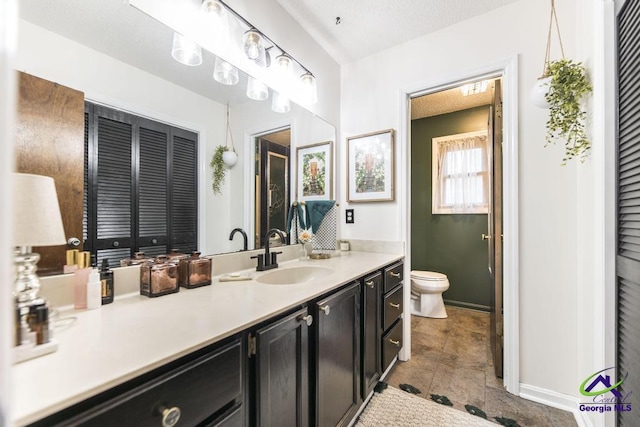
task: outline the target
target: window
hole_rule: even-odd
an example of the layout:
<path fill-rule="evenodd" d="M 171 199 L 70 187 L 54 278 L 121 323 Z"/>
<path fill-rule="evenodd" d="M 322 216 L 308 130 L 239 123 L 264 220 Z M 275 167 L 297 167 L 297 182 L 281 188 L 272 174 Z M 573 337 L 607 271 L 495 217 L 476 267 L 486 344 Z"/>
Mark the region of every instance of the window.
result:
<path fill-rule="evenodd" d="M 85 249 L 94 254 L 99 265 L 106 257 L 111 265 L 119 265 L 120 260 L 130 257 L 134 252 L 142 251 L 148 256 L 167 254 L 172 249 L 177 249 L 181 252 L 188 252 L 197 250 L 197 134 L 162 123 L 87 102 L 85 109 Z"/>
<path fill-rule="evenodd" d="M 457 214 L 488 213 L 489 186 L 488 167 L 488 139 L 486 131 L 445 136 L 432 139 L 432 214 Z"/>

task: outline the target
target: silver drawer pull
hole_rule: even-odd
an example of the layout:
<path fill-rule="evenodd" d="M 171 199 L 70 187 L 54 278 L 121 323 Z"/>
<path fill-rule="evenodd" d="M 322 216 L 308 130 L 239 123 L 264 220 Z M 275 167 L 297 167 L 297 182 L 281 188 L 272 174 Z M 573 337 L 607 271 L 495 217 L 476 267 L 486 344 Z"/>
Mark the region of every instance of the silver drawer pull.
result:
<path fill-rule="evenodd" d="M 300 320 L 306 322 L 307 326 L 311 326 L 313 322 L 313 318 L 312 315 L 304 315 L 306 316 L 301 316 Z"/>
<path fill-rule="evenodd" d="M 330 306 L 328 305 L 324 305 L 326 306 L 320 306 L 319 309 L 323 311 L 326 314 L 324 315 L 329 315 L 330 313 Z"/>
<path fill-rule="evenodd" d="M 400 278 L 401 274 L 400 273 L 390 272 L 390 275 L 396 278 Z"/>
<path fill-rule="evenodd" d="M 390 342 L 398 347 L 400 346 L 400 341 L 392 340 L 394 339 L 389 339 Z"/>
<path fill-rule="evenodd" d="M 400 308 L 400 304 L 390 303 L 389 304 L 390 306 L 394 308 L 398 309 Z"/>
<path fill-rule="evenodd" d="M 373 288 L 374 286 L 374 281 L 366 281 L 365 283 L 368 287 Z"/>
<path fill-rule="evenodd" d="M 179 420 L 181 415 L 181 410 L 177 407 L 170 408 L 165 408 L 162 412 L 162 427 L 173 427 L 177 424 Z"/>

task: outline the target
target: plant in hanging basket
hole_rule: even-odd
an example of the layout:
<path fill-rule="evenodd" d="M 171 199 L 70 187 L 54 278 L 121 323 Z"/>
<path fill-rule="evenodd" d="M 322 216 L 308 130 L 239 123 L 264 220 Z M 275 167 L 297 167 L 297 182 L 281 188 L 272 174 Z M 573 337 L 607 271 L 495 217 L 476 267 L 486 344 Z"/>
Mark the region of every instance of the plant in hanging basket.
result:
<path fill-rule="evenodd" d="M 225 153 L 230 149 L 225 146 L 218 146 L 215 151 L 210 163 L 210 166 L 212 170 L 212 187 L 214 194 L 221 194 L 221 186 L 224 182 L 226 170 L 223 158 Z"/>
<path fill-rule="evenodd" d="M 565 166 L 567 161 L 573 158 L 578 158 L 582 163 L 586 158 L 591 145 L 585 129 L 585 122 L 586 114 L 581 105 L 581 101 L 584 96 L 592 91 L 592 87 L 587 77 L 585 68 L 581 63 L 577 63 L 567 59 L 548 61 L 545 75 L 550 77 L 549 89 L 544 98 L 549 104 L 549 118 L 547 122 L 547 133 L 545 146 L 559 139 L 565 139 L 565 155 L 561 164 Z"/>

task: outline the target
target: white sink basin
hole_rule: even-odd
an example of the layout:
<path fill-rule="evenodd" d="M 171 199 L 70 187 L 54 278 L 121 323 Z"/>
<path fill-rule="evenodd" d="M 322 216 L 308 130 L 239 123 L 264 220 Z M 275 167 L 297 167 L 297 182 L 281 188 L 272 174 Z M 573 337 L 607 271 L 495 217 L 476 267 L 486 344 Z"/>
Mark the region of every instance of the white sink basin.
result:
<path fill-rule="evenodd" d="M 304 283 L 316 278 L 328 275 L 334 271 L 330 268 L 315 266 L 297 266 L 299 267 L 279 268 L 265 273 L 256 278 L 255 281 L 263 284 L 278 285 L 287 285 Z"/>

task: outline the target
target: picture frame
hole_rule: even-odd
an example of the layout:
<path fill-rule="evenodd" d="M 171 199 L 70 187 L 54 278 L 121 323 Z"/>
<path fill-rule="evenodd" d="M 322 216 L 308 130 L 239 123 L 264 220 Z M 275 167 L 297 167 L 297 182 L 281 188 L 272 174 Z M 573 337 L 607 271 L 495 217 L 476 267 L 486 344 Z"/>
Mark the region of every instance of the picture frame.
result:
<path fill-rule="evenodd" d="M 326 141 L 320 143 L 299 147 L 297 149 L 297 171 L 296 192 L 298 201 L 325 200 L 331 200 L 333 195 L 332 183 L 333 169 L 333 141 Z"/>
<path fill-rule="evenodd" d="M 393 201 L 395 196 L 394 161 L 394 129 L 380 131 L 354 136 L 347 138 L 347 202 L 372 202 Z"/>

